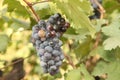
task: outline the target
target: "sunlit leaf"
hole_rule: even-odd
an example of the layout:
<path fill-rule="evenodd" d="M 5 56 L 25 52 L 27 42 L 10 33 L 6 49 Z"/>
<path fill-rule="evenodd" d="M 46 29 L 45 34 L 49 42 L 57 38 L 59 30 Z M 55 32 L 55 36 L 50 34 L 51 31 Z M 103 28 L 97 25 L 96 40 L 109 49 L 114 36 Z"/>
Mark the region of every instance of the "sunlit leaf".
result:
<path fill-rule="evenodd" d="M 67 73 L 65 80 L 81 80 L 82 76 L 81 78 L 80 71 L 80 69 L 75 69 L 71 70 L 71 71 Z"/>
<path fill-rule="evenodd" d="M 120 25 L 119 27 L 120 23 L 120 19 L 118 17 L 117 19 L 113 21 L 110 25 L 107 26 L 102 28 L 102 32 L 107 36 L 109 36 L 104 42 L 103 44 L 106 50 L 111 50 L 117 48 L 115 47 L 120 47 Z"/>
<path fill-rule="evenodd" d="M 7 35 L 1 34 L 0 37 L 0 52 L 3 51 L 5 51 L 8 45 L 9 39 Z"/>
<path fill-rule="evenodd" d="M 4 0 L 3 4 L 7 4 L 8 6 L 8 12 L 13 12 L 13 11 L 21 16 L 27 17 L 28 15 L 29 17 L 29 13 L 28 12 L 22 4 L 21 6 L 21 3 L 19 1 L 15 0 Z"/>
<path fill-rule="evenodd" d="M 87 28 L 91 35 L 93 36 L 95 32 L 95 29 L 94 29 L 92 24 L 90 22 L 90 20 L 89 20 L 87 15 L 85 14 L 84 9 L 82 9 L 81 5 L 84 6 L 86 5 L 86 1 L 74 0 L 76 1 L 70 0 L 60 0 L 62 1 L 58 0 L 54 0 L 56 3 L 58 7 L 59 8 L 60 8 L 62 12 L 66 15 L 70 22 L 73 22 L 74 26 L 74 28 L 78 29 L 81 28 Z M 87 7 L 90 7 L 90 5 L 87 5 Z"/>

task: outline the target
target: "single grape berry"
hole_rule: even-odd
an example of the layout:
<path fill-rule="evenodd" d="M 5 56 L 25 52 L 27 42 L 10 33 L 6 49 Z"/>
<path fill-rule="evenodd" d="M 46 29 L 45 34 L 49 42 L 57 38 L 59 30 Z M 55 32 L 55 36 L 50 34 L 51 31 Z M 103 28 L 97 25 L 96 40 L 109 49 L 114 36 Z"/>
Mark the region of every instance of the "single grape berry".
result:
<path fill-rule="evenodd" d="M 44 38 L 46 33 L 45 32 L 45 31 L 41 29 L 42 30 L 39 30 L 38 34 L 40 38 Z"/>
<path fill-rule="evenodd" d="M 46 46 L 45 49 L 45 51 L 50 52 L 54 51 L 53 50 L 53 48 L 49 46 Z"/>
<path fill-rule="evenodd" d="M 54 18 L 58 19 L 61 18 L 61 14 L 60 13 L 56 13 L 55 15 L 54 13 Z"/>

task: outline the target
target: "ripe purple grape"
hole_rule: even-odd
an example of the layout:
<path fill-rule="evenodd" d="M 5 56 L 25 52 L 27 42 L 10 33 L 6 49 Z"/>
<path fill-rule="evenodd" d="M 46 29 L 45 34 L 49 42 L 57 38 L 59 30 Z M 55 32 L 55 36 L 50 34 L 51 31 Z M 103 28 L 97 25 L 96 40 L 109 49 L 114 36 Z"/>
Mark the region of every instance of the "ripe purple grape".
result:
<path fill-rule="evenodd" d="M 52 52 L 53 50 L 53 48 L 49 46 L 46 46 L 45 49 L 47 52 Z"/>
<path fill-rule="evenodd" d="M 50 53 L 46 52 L 47 53 L 44 53 L 45 58 L 50 59 L 51 59 L 52 55 Z"/>
<path fill-rule="evenodd" d="M 61 64 L 62 66 L 62 61 L 64 58 L 64 56 L 61 48 L 62 44 L 62 41 L 58 39 L 62 36 L 62 35 L 68 28 L 70 26 L 68 22 L 66 22 L 64 18 L 60 15 L 62 14 L 57 13 L 53 15 L 46 21 L 42 20 L 40 20 L 34 27 L 33 25 L 32 32 L 33 30 L 31 38 L 33 40 L 31 40 L 37 52 L 37 54 L 40 58 L 40 63 L 44 73 L 50 73 L 52 75 L 56 74 L 59 72 L 59 68 Z M 62 29 L 63 28 L 65 29 Z"/>
<path fill-rule="evenodd" d="M 48 63 L 48 65 L 54 65 L 55 64 L 54 60 L 49 60 Z"/>
<path fill-rule="evenodd" d="M 55 56 L 61 55 L 59 54 L 61 53 L 57 50 L 53 50 L 52 54 Z"/>

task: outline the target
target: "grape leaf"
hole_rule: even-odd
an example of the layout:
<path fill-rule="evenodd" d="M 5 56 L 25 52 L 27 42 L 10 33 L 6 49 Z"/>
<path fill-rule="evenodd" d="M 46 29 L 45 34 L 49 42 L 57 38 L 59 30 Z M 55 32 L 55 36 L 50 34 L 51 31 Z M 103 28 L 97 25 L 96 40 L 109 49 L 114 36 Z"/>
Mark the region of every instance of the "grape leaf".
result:
<path fill-rule="evenodd" d="M 33 7 L 34 9 L 41 18 L 42 19 L 47 19 L 52 13 L 51 14 L 50 6 L 48 2 L 44 2 L 46 3 L 39 3 L 35 5 L 33 5 Z"/>
<path fill-rule="evenodd" d="M 10 26 L 11 28 L 16 31 L 17 30 L 20 28 L 29 29 L 30 29 L 30 23 L 27 22 L 19 19 L 13 18 L 12 19 L 13 22 Z"/>
<path fill-rule="evenodd" d="M 69 71 L 65 77 L 65 80 L 81 80 L 81 78 L 82 78 L 80 73 L 80 69 L 74 69 L 70 71 Z"/>
<path fill-rule="evenodd" d="M 33 5 L 34 10 L 36 10 L 36 11 L 44 9 L 49 8 L 49 6 L 48 2 L 44 2 L 46 3 L 39 3 L 35 5 Z"/>
<path fill-rule="evenodd" d="M 76 69 L 74 69 L 68 72 L 65 77 L 65 80 L 94 80 L 94 78 L 90 75 L 86 69 L 84 64 L 82 64 L 81 63 L 80 68 Z"/>
<path fill-rule="evenodd" d="M 7 35 L 3 34 L 1 34 L 0 37 L 0 52 L 5 51 L 8 45 L 9 39 Z"/>
<path fill-rule="evenodd" d="M 120 66 L 119 62 L 120 62 L 119 60 L 115 60 L 117 61 L 114 61 L 110 63 L 108 63 L 101 61 L 98 63 L 97 64 L 97 65 L 92 73 L 92 75 L 96 76 L 100 76 L 104 74 L 107 74 L 107 79 L 105 80 L 119 80 L 120 79 L 120 75 L 119 77 L 120 73 L 119 69 L 120 71 Z"/>
<path fill-rule="evenodd" d="M 84 13 L 87 12 L 86 10 L 84 10 L 86 7 L 85 6 L 87 2 L 84 0 L 85 1 L 81 0 L 83 1 L 77 0 L 72 1 L 74 0 L 54 0 L 54 1 L 58 7 L 59 9 L 60 7 L 60 9 L 66 16 L 69 20 L 69 21 L 73 22 L 74 26 L 74 28 L 78 29 L 81 28 L 87 28 L 91 35 L 93 36 L 95 33 L 95 28 L 94 30 L 93 26 L 88 18 L 88 17 L 89 16 Z M 90 9 L 90 8 L 88 8 L 87 9 L 89 13 Z M 87 7 L 92 7 L 89 5 L 91 4 L 87 5 Z"/>
<path fill-rule="evenodd" d="M 105 50 L 110 50 L 114 49 L 118 47 L 120 47 L 120 25 L 119 27 L 120 23 L 120 19 L 119 18 L 113 21 L 112 22 L 111 24 L 107 26 L 102 28 L 102 32 L 107 36 L 109 37 L 104 41 L 103 45 L 104 45 Z"/>
<path fill-rule="evenodd" d="M 82 58 L 86 56 L 86 54 L 87 56 L 90 50 L 90 47 L 91 39 L 92 38 L 88 37 L 87 38 L 83 40 L 85 41 L 81 43 L 74 49 L 76 56 L 80 58 L 81 57 Z"/>
<path fill-rule="evenodd" d="M 93 80 L 95 79 L 91 76 L 93 75 L 90 75 L 88 71 L 86 69 L 84 64 L 81 64 L 80 67 L 80 72 L 81 72 L 83 76 L 82 76 L 84 80 Z"/>
<path fill-rule="evenodd" d="M 105 61 L 101 61 L 98 63 L 97 64 L 94 69 L 92 73 L 92 75 L 96 76 L 100 76 L 106 73 L 106 68 L 107 70 L 106 66 L 108 66 L 108 63 L 104 62 Z"/>
<path fill-rule="evenodd" d="M 8 6 L 8 12 L 13 12 L 13 11 L 19 15 L 23 16 L 24 17 L 29 17 L 29 13 L 28 12 L 22 4 L 21 6 L 21 3 L 19 1 L 15 0 L 4 0 L 3 4 L 7 4 Z"/>
<path fill-rule="evenodd" d="M 110 50 L 114 49 L 118 47 L 120 47 L 120 37 L 111 37 L 107 39 L 106 39 L 103 44 L 105 48 L 105 50 Z"/>

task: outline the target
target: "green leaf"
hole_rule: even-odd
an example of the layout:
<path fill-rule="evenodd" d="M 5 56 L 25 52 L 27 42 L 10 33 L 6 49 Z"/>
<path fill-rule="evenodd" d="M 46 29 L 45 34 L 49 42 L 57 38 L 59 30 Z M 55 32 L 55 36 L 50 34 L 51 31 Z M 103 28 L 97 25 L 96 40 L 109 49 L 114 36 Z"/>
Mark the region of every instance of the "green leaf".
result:
<path fill-rule="evenodd" d="M 45 3 L 40 3 L 33 5 L 34 10 L 38 11 L 44 9 L 49 8 L 49 6 L 48 2 L 43 2 Z"/>
<path fill-rule="evenodd" d="M 63 33 L 63 37 L 67 38 L 67 39 L 80 40 L 82 41 L 83 40 L 86 38 L 86 35 L 89 35 L 89 31 L 88 33 L 87 30 L 83 28 L 81 29 L 79 29 L 77 30 L 71 27 L 71 29 L 70 27 L 64 35 Z"/>
<path fill-rule="evenodd" d="M 95 79 L 91 76 L 93 75 L 90 75 L 88 71 L 87 72 L 86 68 L 84 64 L 81 64 L 80 67 L 80 71 L 84 80 L 93 80 Z"/>
<path fill-rule="evenodd" d="M 44 2 L 46 3 L 39 3 L 35 5 L 33 5 L 34 10 L 37 12 L 37 15 L 38 13 L 41 18 L 42 19 L 47 19 L 52 13 L 50 10 L 50 6 L 48 2 Z"/>
<path fill-rule="evenodd" d="M 13 11 L 18 14 L 25 17 L 28 17 L 29 15 L 28 11 L 27 11 L 23 5 L 21 5 L 21 3 L 19 1 L 15 0 L 4 0 L 3 4 L 7 4 L 8 6 L 8 12 L 13 12 Z"/>
<path fill-rule="evenodd" d="M 5 51 L 8 45 L 9 39 L 7 35 L 3 34 L 1 34 L 0 37 L 0 52 Z"/>
<path fill-rule="evenodd" d="M 74 0 L 54 0 L 54 1 L 58 7 L 58 9 L 59 7 L 61 11 L 66 15 L 69 20 L 70 22 L 71 20 L 71 24 L 73 21 L 74 28 L 78 29 L 81 28 L 86 28 L 88 31 L 88 33 L 89 31 L 92 36 L 95 34 L 95 28 L 94 30 L 93 26 L 88 18 L 88 16 L 84 13 L 87 11 L 84 11 L 85 6 L 87 2 L 88 1 L 83 0 L 85 1 L 81 0 L 83 1 L 77 0 L 72 1 Z M 87 7 L 90 7 L 88 4 Z M 89 11 L 91 10 L 88 10 L 89 8 L 87 10 Z M 82 4 L 82 8 L 81 6 Z"/>
<path fill-rule="evenodd" d="M 92 75 L 96 76 L 100 76 L 106 73 L 106 68 L 107 70 L 106 66 L 108 66 L 108 63 L 104 62 L 105 61 L 101 61 L 99 62 L 98 62 L 94 69 L 92 73 Z"/>
<path fill-rule="evenodd" d="M 80 58 L 81 57 L 82 58 L 89 54 L 90 48 L 91 38 L 89 37 L 83 40 L 85 41 L 81 43 L 74 49 L 76 56 Z"/>
<path fill-rule="evenodd" d="M 108 73 L 108 78 L 105 80 L 119 80 L 120 78 L 120 61 L 114 61 L 116 62 L 112 62 L 112 63 L 108 65 L 109 66 L 105 68 L 107 68 L 106 72 Z"/>
<path fill-rule="evenodd" d="M 80 69 L 74 69 L 70 71 L 69 71 L 65 77 L 65 80 L 81 80 L 81 78 Z"/>
<path fill-rule="evenodd" d="M 97 32 L 99 32 L 101 30 L 102 26 L 103 25 L 107 23 L 108 22 L 104 19 L 96 19 L 98 20 L 93 20 L 95 23 L 95 27 Z"/>
<path fill-rule="evenodd" d="M 13 22 L 10 26 L 11 28 L 16 31 L 17 30 L 20 28 L 29 29 L 30 29 L 30 23 L 27 22 L 19 19 L 13 18 L 12 19 Z"/>
<path fill-rule="evenodd" d="M 120 36 L 120 28 L 119 30 L 120 26 L 119 27 L 120 23 L 120 19 L 118 19 L 114 21 L 109 25 L 107 26 L 102 28 L 102 32 L 106 35 L 112 37 Z"/>
<path fill-rule="evenodd" d="M 108 63 L 101 61 L 99 62 L 92 73 L 94 76 L 100 76 L 104 74 L 107 74 L 107 79 L 105 80 L 119 80 L 120 78 L 119 74 L 120 76 L 120 61 L 118 60 L 114 61 L 110 63 Z"/>
<path fill-rule="evenodd" d="M 120 47 L 120 37 L 119 36 L 117 37 L 111 37 L 105 40 L 103 44 L 105 49 L 106 50 L 110 50 L 114 49 L 118 47 Z"/>
<path fill-rule="evenodd" d="M 104 45 L 105 50 L 110 50 L 114 49 L 118 47 L 120 47 L 120 25 L 119 27 L 120 23 L 120 19 L 118 18 L 117 17 L 114 21 L 113 20 L 111 24 L 107 26 L 102 28 L 102 32 L 109 37 L 104 41 L 103 45 Z"/>

